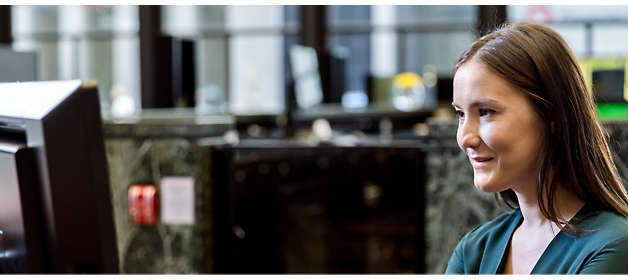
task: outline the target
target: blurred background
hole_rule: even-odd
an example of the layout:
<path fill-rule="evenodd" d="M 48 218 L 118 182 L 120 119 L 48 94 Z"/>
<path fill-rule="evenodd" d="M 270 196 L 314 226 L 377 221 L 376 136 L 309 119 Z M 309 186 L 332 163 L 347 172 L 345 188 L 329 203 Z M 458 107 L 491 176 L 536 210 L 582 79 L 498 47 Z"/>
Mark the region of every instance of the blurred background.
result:
<path fill-rule="evenodd" d="M 232 114 L 279 114 L 289 111 L 295 100 L 290 91 L 294 84 L 289 55 L 291 46 L 301 45 L 313 48 L 318 56 L 322 87 L 322 103 L 339 103 L 346 92 L 360 100 L 365 93 L 369 102 L 388 101 L 390 79 L 399 73 L 412 72 L 422 77 L 431 100 L 447 100 L 448 94 L 438 95 L 439 81 L 447 88 L 451 80 L 452 68 L 458 55 L 483 32 L 490 29 L 498 22 L 524 20 L 546 24 L 563 35 L 579 60 L 622 58 L 626 51 L 626 6 L 551 6 L 513 5 L 494 7 L 470 5 L 423 6 L 296 6 L 246 6 L 173 6 L 41 5 L 23 6 L 3 6 L 2 42 L 13 51 L 31 53 L 36 55 L 35 80 L 73 79 L 98 79 L 102 108 L 107 112 L 115 98 L 126 95 L 131 97 L 134 111 L 144 108 L 183 107 L 196 107 Z M 186 88 L 180 90 L 178 99 L 165 101 L 159 95 L 169 95 L 154 89 L 158 83 L 150 80 L 159 75 L 149 68 L 163 67 L 153 53 L 162 51 L 168 40 L 178 42 L 182 49 L 178 55 L 189 57 L 192 65 L 183 66 Z M 623 64 L 615 61 L 606 64 Z M 153 40 L 155 36 L 164 40 Z"/>
<path fill-rule="evenodd" d="M 461 236 L 476 225 L 501 213 L 490 195 L 475 193 L 470 166 L 455 144 L 456 123 L 451 106 L 453 68 L 459 55 L 475 40 L 501 23 L 523 20 L 547 25 L 560 33 L 572 49 L 597 100 L 599 117 L 607 121 L 628 120 L 626 69 L 628 50 L 628 6 L 445 5 L 393 6 L 318 5 L 219 5 L 203 6 L 15 5 L 0 7 L 0 82 L 82 79 L 97 80 L 109 168 L 121 273 L 345 273 L 360 274 L 443 273 L 450 255 Z M 160 219 L 158 210 L 154 222 L 142 222 L 130 216 L 130 187 L 145 184 L 168 196 L 162 188 L 162 179 L 169 176 L 193 179 L 192 221 L 183 223 Z"/>

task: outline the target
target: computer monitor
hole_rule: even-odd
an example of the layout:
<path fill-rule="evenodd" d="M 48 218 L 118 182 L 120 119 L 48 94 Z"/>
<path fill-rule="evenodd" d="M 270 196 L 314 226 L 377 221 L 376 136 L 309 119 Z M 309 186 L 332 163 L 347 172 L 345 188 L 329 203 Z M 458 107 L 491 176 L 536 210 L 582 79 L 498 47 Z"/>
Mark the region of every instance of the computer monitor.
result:
<path fill-rule="evenodd" d="M 0 68 L 0 82 L 32 81 L 36 80 L 37 73 L 36 62 L 36 54 L 33 52 L 17 52 L 13 50 L 10 44 L 8 45 L 0 45 L 0 63 L 3 67 Z"/>
<path fill-rule="evenodd" d="M 95 273 L 112 274 L 119 273 L 119 265 L 107 166 L 104 147 L 100 109 L 96 82 L 62 81 L 11 83 L 0 83 L 0 269 L 2 273 L 36 274 L 85 273 Z"/>
<path fill-rule="evenodd" d="M 596 98 L 596 103 L 623 103 L 627 102 L 625 98 L 625 69 L 605 69 L 605 70 L 592 71 L 592 85 Z"/>

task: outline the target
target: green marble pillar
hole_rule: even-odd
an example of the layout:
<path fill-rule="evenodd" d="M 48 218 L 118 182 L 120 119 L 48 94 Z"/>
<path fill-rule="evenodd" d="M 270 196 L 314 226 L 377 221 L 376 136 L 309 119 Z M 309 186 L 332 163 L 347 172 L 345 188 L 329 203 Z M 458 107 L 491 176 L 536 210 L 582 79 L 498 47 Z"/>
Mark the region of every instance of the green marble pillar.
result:
<path fill-rule="evenodd" d="M 230 116 L 197 116 L 190 110 L 146 110 L 136 117 L 123 119 L 103 118 L 103 130 L 109 170 L 121 272 L 128 274 L 204 274 L 213 272 L 212 247 L 212 225 L 211 146 L 202 143 L 212 142 L 219 143 L 225 132 L 235 127 L 235 119 Z M 191 176 L 195 181 L 195 225 L 167 225 L 159 221 L 156 226 L 138 226 L 130 222 L 128 204 L 128 189 L 133 184 L 154 184 L 159 191 L 161 178 L 167 176 Z"/>
<path fill-rule="evenodd" d="M 497 204 L 493 195 L 477 190 L 474 185 L 472 167 L 466 155 L 458 146 L 456 140 L 457 120 L 446 119 L 442 120 L 433 119 L 428 122 L 429 128 L 429 148 L 427 156 L 428 178 L 426 189 L 426 273 L 431 274 L 443 274 L 454 248 L 465 234 L 480 223 L 491 220 L 503 212 Z"/>

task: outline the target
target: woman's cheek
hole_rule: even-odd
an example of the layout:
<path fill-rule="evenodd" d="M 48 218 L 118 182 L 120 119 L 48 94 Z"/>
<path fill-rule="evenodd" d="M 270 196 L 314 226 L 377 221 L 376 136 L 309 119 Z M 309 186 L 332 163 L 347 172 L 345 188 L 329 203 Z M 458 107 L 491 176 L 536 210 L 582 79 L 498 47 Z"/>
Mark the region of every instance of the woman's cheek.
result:
<path fill-rule="evenodd" d="M 506 138 L 507 138 L 508 132 L 503 130 L 499 123 L 492 122 L 488 123 L 482 124 L 479 130 L 480 132 L 480 136 L 485 144 L 490 150 L 494 151 L 499 150 L 502 146 L 508 142 Z"/>
<path fill-rule="evenodd" d="M 462 149 L 464 152 L 464 147 L 463 149 L 461 142 L 462 144 L 461 139 L 462 141 L 461 137 L 461 133 L 460 124 L 457 130 L 456 137 L 456 139 L 457 143 L 460 149 Z"/>
<path fill-rule="evenodd" d="M 481 124 L 479 129 L 479 133 L 482 140 L 486 145 L 488 145 L 492 142 L 494 135 L 493 136 L 495 127 L 491 124 L 490 123 L 486 124 Z"/>

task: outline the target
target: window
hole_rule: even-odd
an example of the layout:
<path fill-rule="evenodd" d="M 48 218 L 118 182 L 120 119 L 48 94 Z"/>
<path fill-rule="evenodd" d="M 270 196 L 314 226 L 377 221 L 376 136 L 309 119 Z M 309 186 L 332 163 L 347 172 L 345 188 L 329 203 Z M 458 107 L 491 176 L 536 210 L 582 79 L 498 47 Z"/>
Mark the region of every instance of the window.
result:
<path fill-rule="evenodd" d="M 614 57 L 628 57 L 628 6 L 582 6 L 550 5 L 546 6 L 534 5 L 512 5 L 508 7 L 508 21 L 524 20 L 546 25 L 554 29 L 563 36 L 578 58 L 591 57 L 599 58 Z"/>
<path fill-rule="evenodd" d="M 94 79 L 98 80 L 100 98 L 103 109 L 109 109 L 112 95 L 127 94 L 135 99 L 136 107 L 140 108 L 139 36 L 138 6 L 113 6 L 103 5 L 99 6 L 69 5 L 56 6 L 46 5 L 22 6 L 12 6 L 13 50 L 37 53 L 37 80 L 80 79 L 85 80 Z"/>
<path fill-rule="evenodd" d="M 398 20 L 397 25 L 399 40 L 399 71 L 403 72 L 410 71 L 422 75 L 426 65 L 432 65 L 436 69 L 438 76 L 451 76 L 457 58 L 477 37 L 475 26 L 477 19 L 478 10 L 477 6 L 461 5 L 450 5 L 446 6 L 396 6 Z"/>
<path fill-rule="evenodd" d="M 192 39 L 195 45 L 196 95 L 203 95 L 207 106 L 219 111 L 241 114 L 278 114 L 285 111 L 290 79 L 287 51 L 291 45 L 300 43 L 301 6 L 265 5 L 261 6 L 233 5 L 175 6 L 161 6 L 162 31 L 164 35 Z M 435 72 L 440 76 L 450 76 L 457 57 L 476 37 L 475 28 L 478 6 L 447 5 L 443 6 L 367 6 L 327 5 L 327 48 L 336 54 L 348 55 L 346 90 L 368 91 L 367 78 L 371 76 L 390 78 L 399 73 L 408 71 L 423 75 L 426 70 Z M 133 97 L 137 109 L 141 108 L 141 94 L 139 42 L 139 6 L 40 5 L 36 6 L 12 6 L 14 50 L 19 51 L 35 52 L 37 56 L 37 79 L 42 80 L 67 79 L 95 79 L 99 81 L 100 98 L 104 109 L 108 109 L 113 96 L 127 94 Z M 561 29 L 574 42 L 576 53 L 584 53 L 586 44 L 581 26 L 577 24 Z M 617 39 L 615 44 L 591 44 L 597 53 L 621 53 L 624 44 Z M 617 31 L 594 31 L 600 43 L 608 32 L 619 35 L 625 28 L 622 24 L 610 23 Z"/>
<path fill-rule="evenodd" d="M 371 6 L 357 6 L 343 5 L 339 6 L 333 5 L 327 7 L 328 47 L 332 54 L 336 54 L 343 57 L 348 57 L 347 70 L 348 75 L 345 86 L 345 91 L 366 91 L 366 77 L 370 75 L 371 55 Z"/>
<path fill-rule="evenodd" d="M 269 5 L 260 6 L 162 6 L 163 33 L 173 36 L 194 38 L 196 47 L 197 94 L 204 94 L 223 103 L 211 105 L 221 107 L 221 111 L 241 114 L 264 113 L 281 113 L 285 106 L 284 57 L 284 40 L 283 36 L 284 20 L 284 6 Z"/>

